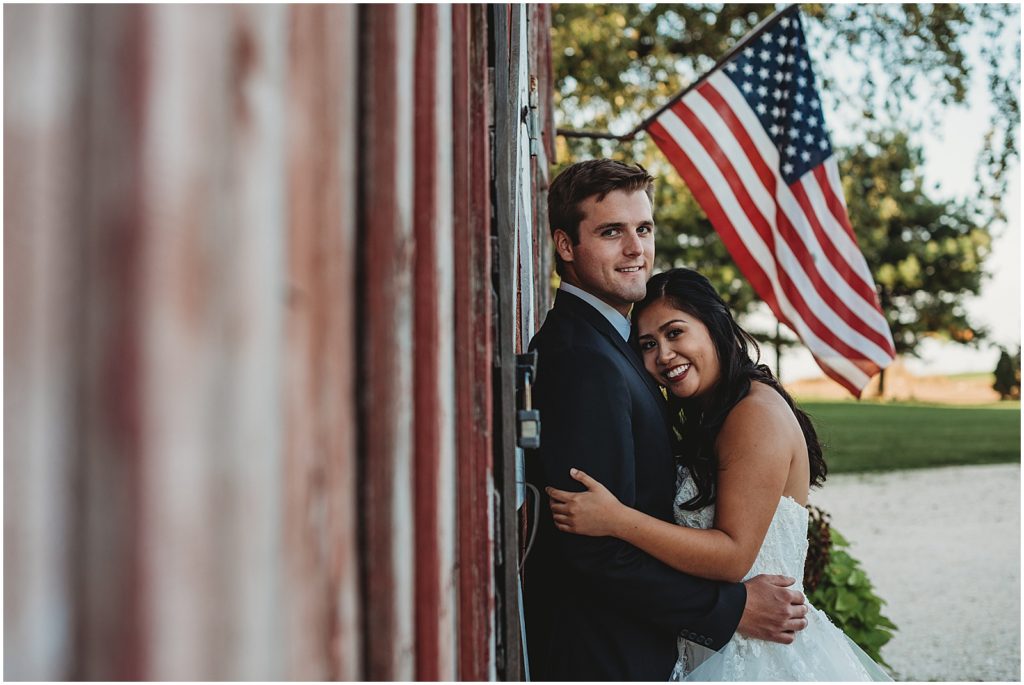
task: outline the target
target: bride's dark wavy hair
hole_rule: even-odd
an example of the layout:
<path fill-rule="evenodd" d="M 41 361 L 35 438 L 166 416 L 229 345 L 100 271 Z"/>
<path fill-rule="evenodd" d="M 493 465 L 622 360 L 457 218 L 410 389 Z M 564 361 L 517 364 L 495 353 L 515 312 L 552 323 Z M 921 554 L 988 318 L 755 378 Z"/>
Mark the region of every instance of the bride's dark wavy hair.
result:
<path fill-rule="evenodd" d="M 810 418 L 795 403 L 766 365 L 760 363 L 760 351 L 756 340 L 736 323 L 729 309 L 707 278 L 695 271 L 683 268 L 677 268 L 656 275 L 648 280 L 646 297 L 633 307 L 631 344 L 639 351 L 637 325 L 638 317 L 647 307 L 660 300 L 667 300 L 672 306 L 697 318 L 706 326 L 716 349 L 720 368 L 720 379 L 700 401 L 695 398 L 678 398 L 668 392 L 668 399 L 675 431 L 678 437 L 677 458 L 688 467 L 698 488 L 698 494 L 681 506 L 692 511 L 715 502 L 715 487 L 719 463 L 714 444 L 729 413 L 749 392 L 752 382 L 756 381 L 772 387 L 788 404 L 799 422 L 807 447 L 810 469 L 810 484 L 817 487 L 824 482 L 827 472 L 821 445 Z"/>

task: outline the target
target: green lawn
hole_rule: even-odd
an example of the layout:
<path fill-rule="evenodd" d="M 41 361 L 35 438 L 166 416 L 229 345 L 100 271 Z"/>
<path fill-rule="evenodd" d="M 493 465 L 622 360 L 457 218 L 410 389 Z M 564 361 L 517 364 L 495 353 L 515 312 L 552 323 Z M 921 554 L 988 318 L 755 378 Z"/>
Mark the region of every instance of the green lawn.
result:
<path fill-rule="evenodd" d="M 811 417 L 825 446 L 825 456 L 831 473 L 878 471 L 951 465 L 1020 462 L 1020 401 L 976 406 L 955 406 L 918 403 L 886 403 L 843 401 L 808 401 L 799 404 Z"/>

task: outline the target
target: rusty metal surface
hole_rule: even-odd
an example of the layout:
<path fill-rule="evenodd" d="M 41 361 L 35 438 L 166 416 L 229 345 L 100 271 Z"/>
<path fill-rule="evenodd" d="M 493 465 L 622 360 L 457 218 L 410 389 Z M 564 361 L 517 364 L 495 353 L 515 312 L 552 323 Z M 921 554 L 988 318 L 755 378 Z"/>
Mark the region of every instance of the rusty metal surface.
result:
<path fill-rule="evenodd" d="M 357 63 L 356 10 L 355 6 L 299 5 L 290 8 L 288 95 L 288 254 L 285 370 L 284 525 L 286 672 L 290 680 L 358 680 L 361 672 L 361 633 L 359 626 L 357 517 L 355 352 L 356 242 L 355 202 Z"/>

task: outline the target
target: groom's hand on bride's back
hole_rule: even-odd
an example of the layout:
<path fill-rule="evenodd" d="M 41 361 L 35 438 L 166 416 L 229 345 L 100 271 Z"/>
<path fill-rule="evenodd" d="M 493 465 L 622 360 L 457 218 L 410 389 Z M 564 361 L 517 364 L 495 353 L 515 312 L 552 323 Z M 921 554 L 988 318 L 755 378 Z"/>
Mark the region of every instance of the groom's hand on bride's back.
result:
<path fill-rule="evenodd" d="M 737 631 L 746 637 L 786 644 L 792 643 L 796 633 L 807 626 L 806 617 L 808 610 L 803 593 L 788 588 L 795 583 L 793 578 L 776 575 L 759 575 L 743 583 L 747 591 L 747 601 Z"/>

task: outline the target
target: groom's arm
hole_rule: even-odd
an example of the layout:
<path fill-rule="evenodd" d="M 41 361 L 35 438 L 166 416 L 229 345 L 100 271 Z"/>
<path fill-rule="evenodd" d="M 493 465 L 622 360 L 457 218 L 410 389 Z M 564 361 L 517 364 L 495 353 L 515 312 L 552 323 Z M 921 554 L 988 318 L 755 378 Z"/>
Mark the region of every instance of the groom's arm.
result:
<path fill-rule="evenodd" d="M 543 422 L 541 448 L 535 456 L 541 461 L 546 482 L 538 485 L 578 491 L 582 486 L 569 476 L 569 469 L 577 466 L 601 482 L 626 506 L 636 506 L 635 464 L 628 389 L 620 371 L 605 357 L 593 351 L 575 350 L 561 354 L 541 356 L 534 398 Z M 595 601 L 610 602 L 627 611 L 718 649 L 732 637 L 744 608 L 747 593 L 743 585 L 710 581 L 679 573 L 628 543 L 610 537 L 591 537 L 555 532 L 557 548 L 564 562 L 577 572 L 595 594 Z M 543 506 L 541 516 L 551 516 L 548 508 Z"/>

